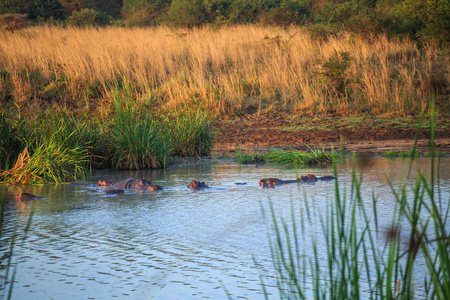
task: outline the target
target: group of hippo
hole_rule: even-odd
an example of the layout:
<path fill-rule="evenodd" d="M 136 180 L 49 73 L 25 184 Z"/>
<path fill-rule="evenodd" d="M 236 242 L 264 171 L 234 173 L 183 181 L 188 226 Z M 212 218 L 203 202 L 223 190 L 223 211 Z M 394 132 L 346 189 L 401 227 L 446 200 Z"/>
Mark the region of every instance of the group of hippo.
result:
<path fill-rule="evenodd" d="M 145 179 L 128 178 L 114 184 L 111 180 L 98 180 L 98 186 L 105 187 L 113 187 L 114 189 L 105 190 L 106 194 L 120 194 L 124 193 L 124 189 L 145 189 L 152 192 L 164 189 L 161 186 L 154 184 Z M 273 188 L 278 185 L 293 183 L 299 183 L 304 182 L 308 183 L 319 181 L 328 181 L 336 178 L 332 176 L 317 177 L 313 174 L 309 174 L 293 180 L 283 180 L 276 178 L 266 178 L 259 180 L 259 185 L 263 188 Z M 188 184 L 187 188 L 194 190 L 200 190 L 210 187 L 203 182 L 193 180 L 193 181 Z M 21 193 L 16 196 L 17 200 L 31 200 L 42 199 L 42 197 L 27 193 Z M 247 183 L 234 183 L 237 185 L 244 185 Z"/>

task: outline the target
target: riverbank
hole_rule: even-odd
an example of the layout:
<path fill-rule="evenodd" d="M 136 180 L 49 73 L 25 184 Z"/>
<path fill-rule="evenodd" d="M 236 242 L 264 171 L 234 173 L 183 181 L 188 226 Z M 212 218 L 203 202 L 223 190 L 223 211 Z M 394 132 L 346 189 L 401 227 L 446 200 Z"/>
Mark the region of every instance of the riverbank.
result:
<path fill-rule="evenodd" d="M 337 115 L 305 116 L 286 114 L 274 111 L 263 114 L 250 114 L 240 117 L 222 119 L 215 124 L 216 137 L 212 149 L 212 157 L 231 156 L 238 150 L 251 153 L 263 153 L 271 149 L 297 149 L 301 150 L 322 149 L 328 152 L 332 149 L 340 152 L 343 144 L 345 152 L 363 154 L 380 154 L 392 151 L 402 152 L 409 151 L 413 148 L 419 120 L 418 116 L 392 118 L 388 116 L 379 116 L 363 115 L 350 117 Z M 442 150 L 443 154 L 450 154 L 450 117 L 445 115 L 437 117 L 435 132 L 435 143 L 436 151 Z M 426 117 L 417 144 L 417 151 L 423 155 L 429 152 L 429 123 Z"/>

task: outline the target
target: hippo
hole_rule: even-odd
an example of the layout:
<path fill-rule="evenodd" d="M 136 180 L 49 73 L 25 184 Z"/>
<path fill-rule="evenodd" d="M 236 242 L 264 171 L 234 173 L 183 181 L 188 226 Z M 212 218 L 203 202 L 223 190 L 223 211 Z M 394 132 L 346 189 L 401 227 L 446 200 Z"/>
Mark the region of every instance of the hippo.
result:
<path fill-rule="evenodd" d="M 131 188 L 142 189 L 147 188 L 151 183 L 150 181 L 143 179 L 142 180 L 134 178 L 129 178 L 118 182 L 113 185 L 113 187 L 123 189 L 133 189 Z"/>
<path fill-rule="evenodd" d="M 40 199 L 44 199 L 44 197 L 37 196 L 29 193 L 23 193 L 21 192 L 20 194 L 16 195 L 16 199 L 22 201 L 27 201 Z"/>
<path fill-rule="evenodd" d="M 120 189 L 114 189 L 110 190 L 106 190 L 105 193 L 108 194 L 123 194 L 124 192 L 124 190 Z"/>
<path fill-rule="evenodd" d="M 302 182 L 314 182 L 320 180 L 313 174 L 309 174 L 305 176 L 301 176 L 298 180 Z"/>
<path fill-rule="evenodd" d="M 205 183 L 206 182 L 202 182 L 193 180 L 187 187 L 190 189 L 197 190 L 205 188 L 209 188 L 208 187 Z"/>
<path fill-rule="evenodd" d="M 274 185 L 279 185 L 291 183 L 297 183 L 300 181 L 298 180 L 283 180 L 275 178 L 264 178 L 266 179 L 262 179 L 259 181 L 259 185 L 264 188 L 266 187 L 270 188 L 274 188 L 276 186 Z"/>
<path fill-rule="evenodd" d="M 148 188 L 149 192 L 157 191 L 159 190 L 163 190 L 163 188 L 161 186 L 153 184 L 149 184 L 151 185 L 148 185 Z"/>
<path fill-rule="evenodd" d="M 325 176 L 317 178 L 321 181 L 328 181 L 336 179 L 334 176 Z"/>
<path fill-rule="evenodd" d="M 98 182 L 98 186 L 113 186 L 113 184 L 111 180 L 99 180 Z"/>

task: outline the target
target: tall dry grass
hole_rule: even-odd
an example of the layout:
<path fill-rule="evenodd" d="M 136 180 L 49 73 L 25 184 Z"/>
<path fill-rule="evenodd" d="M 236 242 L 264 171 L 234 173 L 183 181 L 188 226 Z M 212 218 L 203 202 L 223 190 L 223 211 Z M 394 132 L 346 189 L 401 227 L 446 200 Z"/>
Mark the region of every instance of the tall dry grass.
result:
<path fill-rule="evenodd" d="M 210 28 L 187 30 L 172 30 L 164 27 L 148 28 L 75 28 L 35 27 L 14 33 L 0 32 L 0 97 L 5 101 L 13 101 L 19 107 L 37 100 L 55 101 L 60 103 L 81 106 L 101 103 L 103 99 L 110 99 L 108 85 L 124 79 L 132 83 L 138 99 L 151 97 L 170 107 L 182 104 L 201 105 L 218 113 L 242 111 L 248 108 L 281 108 L 289 110 L 306 110 L 317 112 L 328 110 L 346 111 L 351 110 L 381 112 L 393 111 L 401 114 L 421 111 L 425 106 L 429 93 L 438 89 L 438 97 L 448 97 L 442 91 L 449 82 L 450 67 L 449 58 L 431 46 L 419 49 L 413 42 L 390 39 L 381 35 L 369 42 L 352 35 L 344 35 L 329 38 L 325 41 L 312 40 L 304 29 L 297 27 L 283 28 L 254 26 L 236 26 L 214 30 Z M 349 52 L 352 58 L 351 65 L 345 74 L 346 80 L 345 91 L 338 95 L 331 93 L 327 81 L 316 73 L 334 53 Z"/>

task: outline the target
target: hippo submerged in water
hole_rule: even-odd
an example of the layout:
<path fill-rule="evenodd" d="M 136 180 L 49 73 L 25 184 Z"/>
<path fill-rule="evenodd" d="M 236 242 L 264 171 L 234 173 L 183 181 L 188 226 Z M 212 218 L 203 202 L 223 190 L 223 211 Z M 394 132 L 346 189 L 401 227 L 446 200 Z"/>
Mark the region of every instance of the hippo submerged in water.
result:
<path fill-rule="evenodd" d="M 118 182 L 113 185 L 113 187 L 121 189 L 132 189 L 134 188 L 139 189 L 143 189 L 148 188 L 151 184 L 151 182 L 145 179 L 140 180 L 140 179 L 133 178 L 129 178 Z"/>
<path fill-rule="evenodd" d="M 124 190 L 120 189 L 113 189 L 111 190 L 106 190 L 105 193 L 110 195 L 114 195 L 123 194 L 124 192 Z"/>
<path fill-rule="evenodd" d="M 161 186 L 153 184 L 149 184 L 151 185 L 148 185 L 148 191 L 151 192 L 157 191 L 159 190 L 163 190 L 163 188 Z"/>
<path fill-rule="evenodd" d="M 113 182 L 110 180 L 99 180 L 98 182 L 98 186 L 113 186 Z"/>
<path fill-rule="evenodd" d="M 205 183 L 206 182 L 202 182 L 193 180 L 191 183 L 189 183 L 187 187 L 190 189 L 197 190 L 205 188 L 209 188 L 208 187 Z"/>
<path fill-rule="evenodd" d="M 20 194 L 16 195 L 16 199 L 22 201 L 27 201 L 31 200 L 44 199 L 44 197 L 37 196 L 29 193 L 23 193 L 21 192 Z"/>
<path fill-rule="evenodd" d="M 269 188 L 273 188 L 277 185 L 287 184 L 289 183 L 310 182 L 315 182 L 320 180 L 323 181 L 327 181 L 335 179 L 335 177 L 331 176 L 317 177 L 313 174 L 309 174 L 305 176 L 302 176 L 299 178 L 295 180 L 283 180 L 275 178 L 268 178 L 262 179 L 259 181 L 259 185 L 264 188 L 266 187 Z"/>
<path fill-rule="evenodd" d="M 275 178 L 264 178 L 266 179 L 262 179 L 259 181 L 259 185 L 264 188 L 266 187 L 271 188 L 272 188 L 276 185 L 279 185 L 291 183 L 296 183 L 300 181 L 296 180 L 283 180 Z"/>

